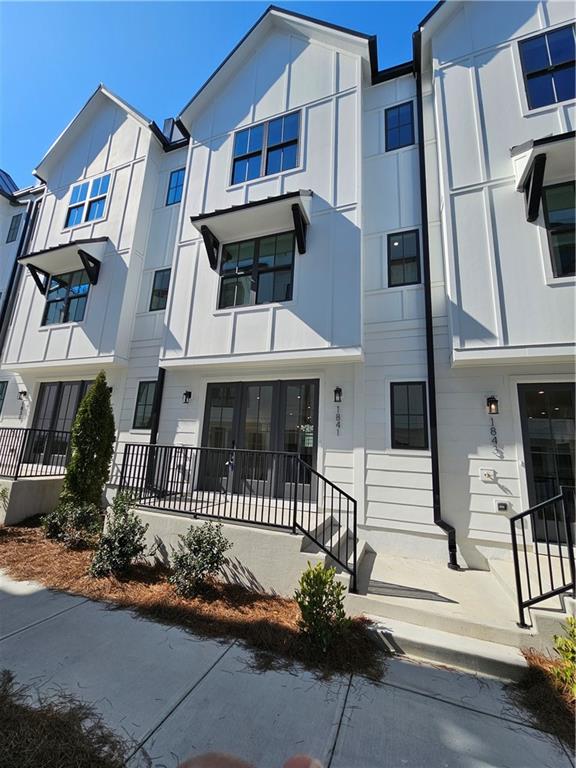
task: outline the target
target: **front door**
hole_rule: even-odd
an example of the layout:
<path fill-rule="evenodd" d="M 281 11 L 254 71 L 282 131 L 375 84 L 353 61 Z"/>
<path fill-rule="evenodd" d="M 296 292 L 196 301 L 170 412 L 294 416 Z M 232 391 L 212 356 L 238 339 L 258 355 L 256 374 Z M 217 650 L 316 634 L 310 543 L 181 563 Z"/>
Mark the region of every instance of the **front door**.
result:
<path fill-rule="evenodd" d="M 92 381 L 75 381 L 73 382 L 49 382 L 41 383 L 32 425 L 33 429 L 26 454 L 28 462 L 61 465 L 64 460 L 69 443 L 68 437 L 58 433 L 65 432 L 70 432 L 77 410 L 84 395 Z"/>
<path fill-rule="evenodd" d="M 575 405 L 575 385 L 571 383 L 546 384 L 523 384 L 518 386 L 526 471 L 530 505 L 534 506 L 558 494 L 562 486 L 575 486 L 575 432 L 574 427 Z M 547 533 L 549 541 L 556 541 L 558 537 L 553 511 L 550 507 L 538 515 L 534 536 L 540 541 L 545 540 Z M 561 529 L 560 536 L 564 540 L 565 534 Z"/>

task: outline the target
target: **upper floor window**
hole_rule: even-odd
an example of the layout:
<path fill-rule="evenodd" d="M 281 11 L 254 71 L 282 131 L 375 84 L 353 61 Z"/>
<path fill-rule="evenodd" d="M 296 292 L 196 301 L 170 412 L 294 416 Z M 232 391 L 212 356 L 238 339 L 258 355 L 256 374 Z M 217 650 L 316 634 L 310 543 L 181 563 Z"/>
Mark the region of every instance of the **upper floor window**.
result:
<path fill-rule="evenodd" d="M 220 268 L 221 278 L 219 308 L 289 301 L 292 297 L 294 249 L 294 232 L 289 232 L 240 242 L 223 245 Z"/>
<path fill-rule="evenodd" d="M 240 183 L 263 176 L 294 168 L 298 165 L 298 147 L 300 123 L 300 112 L 294 112 L 287 115 L 236 132 L 234 139 L 232 184 Z"/>
<path fill-rule="evenodd" d="M 6 243 L 14 242 L 17 238 L 18 233 L 22 217 L 22 213 L 18 213 L 12 217 L 6 241 Z"/>
<path fill-rule="evenodd" d="M 545 187 L 543 191 L 543 204 L 545 221 L 548 232 L 553 272 L 555 277 L 570 277 L 576 274 L 575 214 L 576 202 L 576 182 L 568 182 Z"/>
<path fill-rule="evenodd" d="M 65 225 L 66 228 L 77 226 L 83 223 L 103 218 L 110 179 L 110 173 L 88 182 L 84 182 L 73 187 L 71 192 L 70 201 L 67 213 Z"/>
<path fill-rule="evenodd" d="M 166 200 L 166 205 L 170 205 L 181 202 L 182 197 L 184 183 L 185 169 L 183 168 L 172 171 L 170 175 Z"/>
<path fill-rule="evenodd" d="M 388 287 L 420 284 L 420 265 L 418 231 L 413 230 L 407 232 L 397 233 L 388 235 L 387 241 L 388 249 Z"/>
<path fill-rule="evenodd" d="M 140 381 L 138 389 L 133 424 L 133 429 L 140 429 L 147 430 L 151 429 L 153 416 L 157 382 L 155 381 Z"/>
<path fill-rule="evenodd" d="M 529 107 L 533 109 L 575 98 L 576 94 L 576 68 L 575 25 L 565 27 L 536 36 L 519 43 L 524 78 Z"/>
<path fill-rule="evenodd" d="M 391 383 L 391 420 L 392 438 L 391 443 L 393 449 L 428 450 L 427 408 L 426 399 L 426 384 L 423 382 Z"/>
<path fill-rule="evenodd" d="M 167 268 L 168 269 L 157 270 L 154 274 L 152 290 L 150 302 L 149 311 L 154 311 L 163 310 L 166 308 L 171 269 Z"/>
<path fill-rule="evenodd" d="M 385 133 L 386 151 L 390 151 L 414 144 L 415 140 L 414 135 L 413 102 L 408 102 L 385 110 Z"/>
<path fill-rule="evenodd" d="M 85 270 L 80 270 L 51 276 L 46 295 L 46 305 L 43 318 L 42 325 L 47 325 L 70 322 L 79 322 L 84 319 L 85 309 L 90 285 L 88 276 Z"/>
<path fill-rule="evenodd" d="M 0 381 L 0 415 L 2 411 L 8 385 L 8 381 Z"/>

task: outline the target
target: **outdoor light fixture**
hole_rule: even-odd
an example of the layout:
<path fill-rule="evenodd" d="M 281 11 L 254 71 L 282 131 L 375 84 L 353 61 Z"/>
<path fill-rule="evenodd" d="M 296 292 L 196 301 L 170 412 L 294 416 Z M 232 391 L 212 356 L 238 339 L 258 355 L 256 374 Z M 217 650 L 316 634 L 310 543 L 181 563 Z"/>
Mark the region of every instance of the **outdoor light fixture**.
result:
<path fill-rule="evenodd" d="M 342 388 L 337 386 L 334 390 L 334 402 L 337 403 L 341 403 L 342 401 Z"/>
<path fill-rule="evenodd" d="M 489 396 L 486 401 L 486 410 L 488 414 L 493 415 L 499 413 L 498 400 L 495 396 Z"/>
<path fill-rule="evenodd" d="M 25 400 L 27 397 L 28 392 L 24 390 L 20 390 L 18 396 L 18 400 Z"/>
<path fill-rule="evenodd" d="M 192 395 L 191 391 L 184 391 L 182 397 L 182 401 L 184 404 L 188 404 L 190 402 Z"/>

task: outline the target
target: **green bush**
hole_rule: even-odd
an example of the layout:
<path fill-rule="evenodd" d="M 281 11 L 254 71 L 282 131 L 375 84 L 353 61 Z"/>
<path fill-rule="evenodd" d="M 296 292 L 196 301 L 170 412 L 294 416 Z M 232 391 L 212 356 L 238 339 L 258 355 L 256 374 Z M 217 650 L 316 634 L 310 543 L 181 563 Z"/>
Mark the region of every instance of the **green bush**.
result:
<path fill-rule="evenodd" d="M 559 657 L 559 662 L 553 669 L 553 673 L 557 681 L 560 685 L 568 690 L 572 697 L 576 698 L 576 618 L 569 616 L 566 621 L 565 630 L 565 635 L 554 635 L 554 644 L 555 650 Z"/>
<path fill-rule="evenodd" d="M 45 515 L 42 519 L 42 526 L 45 536 L 63 543 L 70 548 L 79 548 L 93 545 L 96 541 L 98 535 L 102 528 L 103 516 L 101 509 L 93 504 L 76 504 L 70 501 L 60 503 L 53 511 Z"/>
<path fill-rule="evenodd" d="M 119 492 L 114 499 L 111 513 L 109 514 L 106 527 L 101 536 L 98 545 L 91 562 L 90 575 L 97 577 L 103 577 L 109 575 L 120 575 L 126 573 L 134 561 L 142 556 L 145 552 L 146 548 L 144 540 L 148 525 L 142 523 L 138 517 L 129 510 L 133 500 L 132 494 L 125 492 Z"/>
<path fill-rule="evenodd" d="M 345 586 L 336 580 L 335 576 L 336 572 L 334 568 L 326 568 L 321 562 L 315 566 L 310 565 L 302 575 L 299 582 L 299 588 L 294 595 L 301 612 L 300 629 L 315 650 L 325 653 L 349 626 L 349 621 L 346 617 L 344 607 Z"/>
<path fill-rule="evenodd" d="M 191 526 L 186 534 L 179 536 L 178 549 L 174 551 L 171 564 L 172 570 L 169 580 L 179 594 L 185 597 L 193 596 L 205 582 L 208 576 L 212 576 L 219 572 L 225 563 L 225 554 L 232 546 L 222 533 L 222 524 L 207 522 L 197 527 Z"/>

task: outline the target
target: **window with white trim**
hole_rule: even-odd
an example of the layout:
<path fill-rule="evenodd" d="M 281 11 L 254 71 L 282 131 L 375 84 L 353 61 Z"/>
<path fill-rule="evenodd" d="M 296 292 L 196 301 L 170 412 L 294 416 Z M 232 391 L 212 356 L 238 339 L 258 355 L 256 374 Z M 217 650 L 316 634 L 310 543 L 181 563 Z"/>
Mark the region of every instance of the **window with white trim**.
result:
<path fill-rule="evenodd" d="M 6 241 L 6 243 L 14 242 L 17 238 L 18 233 L 23 214 L 19 213 L 12 217 Z"/>
<path fill-rule="evenodd" d="M 50 276 L 46 296 L 46 303 L 42 325 L 48 325 L 71 322 L 81 322 L 84 318 L 85 311 L 90 285 L 87 272 L 82 270 Z"/>
<path fill-rule="evenodd" d="M 65 228 L 71 228 L 89 222 L 100 219 L 104 216 L 105 209 L 110 180 L 110 173 L 90 181 L 83 182 L 72 187 L 69 205 L 66 217 Z"/>
<path fill-rule="evenodd" d="M 576 25 L 570 25 L 529 38 L 519 43 L 520 56 L 529 108 L 532 109 L 576 98 Z"/>
<path fill-rule="evenodd" d="M 428 450 L 428 435 L 426 389 L 426 382 L 393 382 L 391 386 L 391 445 L 393 449 L 422 450 Z"/>
<path fill-rule="evenodd" d="M 236 184 L 260 177 L 277 173 L 294 168 L 298 165 L 298 150 L 300 126 L 300 112 L 292 112 L 284 116 L 237 131 L 234 137 L 232 179 L 231 183 Z"/>
<path fill-rule="evenodd" d="M 133 424 L 133 429 L 140 429 L 147 430 L 151 429 L 157 381 L 141 381 L 139 384 L 136 401 Z"/>
<path fill-rule="evenodd" d="M 544 187 L 542 196 L 545 222 L 547 229 L 553 273 L 555 278 L 566 277 L 572 277 L 576 275 L 576 239 L 575 235 L 576 223 L 576 184 L 572 181 Z"/>

